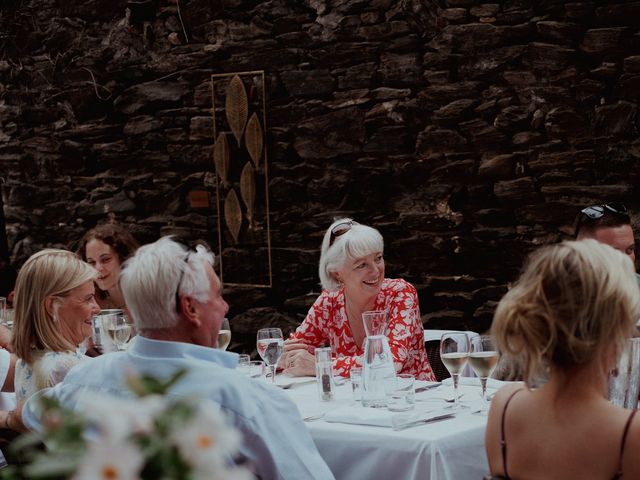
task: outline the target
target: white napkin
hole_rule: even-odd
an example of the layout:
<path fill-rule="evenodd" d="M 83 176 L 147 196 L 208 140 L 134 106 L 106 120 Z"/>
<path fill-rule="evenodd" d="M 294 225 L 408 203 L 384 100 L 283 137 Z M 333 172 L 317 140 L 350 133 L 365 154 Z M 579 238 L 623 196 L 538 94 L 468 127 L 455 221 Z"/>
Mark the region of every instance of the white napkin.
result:
<path fill-rule="evenodd" d="M 503 381 L 491 378 L 487 379 L 487 388 L 498 389 L 509 384 L 516 383 L 518 382 L 513 382 Z M 480 379 L 477 377 L 459 377 L 459 385 L 480 386 Z M 443 385 L 452 386 L 452 378 L 447 378 L 442 381 Z"/>
<path fill-rule="evenodd" d="M 393 413 L 384 408 L 367 408 L 359 406 L 344 406 L 326 413 L 323 419 L 327 422 L 366 425 L 385 427 L 392 428 L 392 419 Z"/>
<path fill-rule="evenodd" d="M 396 427 L 419 420 L 423 421 L 427 421 L 432 418 L 438 417 L 445 413 L 450 414 L 452 410 L 444 410 L 440 408 L 424 411 L 392 412 L 382 408 L 366 408 L 358 406 L 346 406 L 327 412 L 324 416 L 325 422 L 352 424 L 377 426 L 389 428 Z"/>

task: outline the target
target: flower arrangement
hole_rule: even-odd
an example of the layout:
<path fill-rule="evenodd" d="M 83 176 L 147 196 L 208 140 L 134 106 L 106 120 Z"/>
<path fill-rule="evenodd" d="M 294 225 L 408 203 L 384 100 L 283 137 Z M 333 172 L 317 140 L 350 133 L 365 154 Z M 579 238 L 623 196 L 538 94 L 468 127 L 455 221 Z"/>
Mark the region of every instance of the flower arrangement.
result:
<path fill-rule="evenodd" d="M 132 398 L 118 398 L 88 393 L 80 399 L 80 414 L 64 408 L 55 400 L 43 398 L 43 431 L 40 435 L 28 434 L 20 438 L 16 447 L 27 455 L 29 460 L 25 466 L 13 466 L 2 470 L 2 479 L 97 480 L 247 480 L 254 478 L 247 469 L 233 465 L 233 456 L 237 453 L 241 434 L 227 424 L 215 404 L 207 400 L 192 398 L 174 399 L 165 395 L 171 385 L 183 375 L 183 370 L 165 382 L 149 376 L 129 376 L 128 385 L 136 396 Z M 44 443 L 45 450 L 33 448 Z"/>

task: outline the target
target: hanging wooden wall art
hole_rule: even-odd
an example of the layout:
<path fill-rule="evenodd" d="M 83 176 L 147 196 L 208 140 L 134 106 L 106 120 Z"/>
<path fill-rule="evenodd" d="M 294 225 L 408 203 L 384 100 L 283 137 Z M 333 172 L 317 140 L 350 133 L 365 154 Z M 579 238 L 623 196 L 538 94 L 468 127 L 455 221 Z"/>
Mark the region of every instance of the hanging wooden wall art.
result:
<path fill-rule="evenodd" d="M 227 285 L 272 286 L 268 190 L 268 168 L 266 148 L 266 111 L 264 70 L 212 75 L 211 80 L 215 139 L 213 161 L 217 176 L 216 189 L 217 217 L 221 280 Z"/>

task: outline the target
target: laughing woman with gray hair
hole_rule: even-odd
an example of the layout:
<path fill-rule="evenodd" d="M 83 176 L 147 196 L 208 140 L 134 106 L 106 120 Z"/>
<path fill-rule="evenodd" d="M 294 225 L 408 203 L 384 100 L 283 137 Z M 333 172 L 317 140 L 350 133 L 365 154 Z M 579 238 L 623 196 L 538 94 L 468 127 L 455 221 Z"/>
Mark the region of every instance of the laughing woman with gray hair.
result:
<path fill-rule="evenodd" d="M 324 290 L 312 306 L 304 321 L 286 342 L 284 355 L 280 364 L 289 375 L 315 375 L 315 359 L 313 353 L 315 347 L 331 345 L 336 355 L 333 368 L 338 375 L 348 376 L 352 367 L 362 366 L 363 346 L 365 334 L 362 318 L 363 312 L 375 310 L 387 310 L 389 317 L 389 326 L 387 336 L 397 372 L 411 374 L 422 380 L 435 380 L 425 351 L 423 327 L 420 315 L 417 293 L 414 287 L 403 279 L 384 279 L 385 267 L 383 255 L 384 244 L 382 236 L 376 229 L 356 222 L 348 217 L 334 221 L 325 234 L 322 243 L 319 270 L 320 279 Z"/>

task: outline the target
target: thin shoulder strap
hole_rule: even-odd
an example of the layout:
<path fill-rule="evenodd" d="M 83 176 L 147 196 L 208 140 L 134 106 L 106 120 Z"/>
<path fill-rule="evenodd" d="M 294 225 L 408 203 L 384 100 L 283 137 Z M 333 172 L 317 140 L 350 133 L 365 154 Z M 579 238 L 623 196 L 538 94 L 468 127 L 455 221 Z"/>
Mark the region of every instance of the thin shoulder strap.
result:
<path fill-rule="evenodd" d="M 513 391 L 506 401 L 502 414 L 501 423 L 501 451 L 502 455 L 504 478 L 509 479 L 507 467 L 507 447 L 505 435 L 505 426 L 506 412 L 510 402 L 515 395 L 525 389 L 521 388 Z"/>
<path fill-rule="evenodd" d="M 623 432 L 622 440 L 620 450 L 619 467 L 617 475 L 619 476 L 615 478 L 622 478 L 623 462 L 623 457 L 626 440 L 627 435 L 632 421 L 634 417 L 638 410 L 633 410 L 629 416 L 626 422 Z"/>

